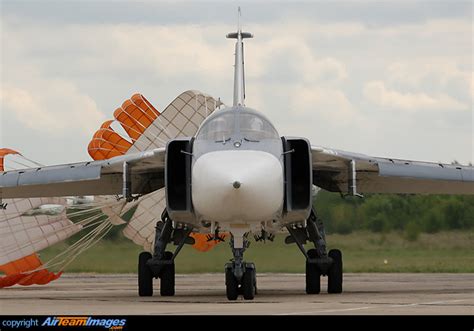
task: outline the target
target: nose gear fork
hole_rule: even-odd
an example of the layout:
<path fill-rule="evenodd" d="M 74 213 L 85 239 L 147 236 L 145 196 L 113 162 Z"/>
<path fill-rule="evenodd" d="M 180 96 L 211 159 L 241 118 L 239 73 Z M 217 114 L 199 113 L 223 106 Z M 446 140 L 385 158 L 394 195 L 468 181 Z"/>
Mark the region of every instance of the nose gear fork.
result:
<path fill-rule="evenodd" d="M 232 233 L 230 244 L 232 250 L 233 258 L 230 262 L 226 264 L 225 269 L 226 292 L 228 300 L 236 300 L 240 293 L 242 294 L 245 300 L 253 300 L 256 293 L 257 293 L 256 278 L 256 271 L 255 264 L 250 262 L 245 262 L 243 259 L 244 252 L 249 247 L 250 243 L 247 238 L 248 233 L 246 233 L 236 242 L 235 237 Z M 238 245 L 241 240 L 242 245 Z"/>

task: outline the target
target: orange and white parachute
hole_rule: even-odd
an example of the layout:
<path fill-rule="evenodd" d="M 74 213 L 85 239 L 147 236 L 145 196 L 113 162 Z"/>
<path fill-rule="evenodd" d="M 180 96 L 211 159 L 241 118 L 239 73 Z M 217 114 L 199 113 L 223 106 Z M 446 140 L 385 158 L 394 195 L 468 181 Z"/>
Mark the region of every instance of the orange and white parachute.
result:
<path fill-rule="evenodd" d="M 0 288 L 15 285 L 45 284 L 59 277 L 64 269 L 68 265 L 81 253 L 99 241 L 115 225 L 126 224 L 123 231 L 124 235 L 147 250 L 152 251 L 155 231 L 155 224 L 165 207 L 165 193 L 163 188 L 152 193 L 142 196 L 136 201 L 128 203 L 113 196 L 99 196 L 92 199 L 58 198 L 6 199 L 0 202 L 0 269 L 4 276 L 0 276 Z M 209 96 L 196 91 L 186 91 L 173 100 L 160 114 L 142 94 L 135 94 L 113 113 L 115 119 L 104 122 L 94 135 L 88 146 L 88 151 L 93 160 L 102 160 L 117 156 L 165 146 L 168 140 L 183 136 L 193 136 L 204 119 L 219 106 L 220 102 Z M 27 159 L 14 150 L 3 148 L 0 152 L 0 172 L 14 169 L 34 167 L 40 165 Z M 78 233 L 78 239 L 59 254 L 48 261 L 41 261 L 38 252 L 70 237 Z M 208 242 L 204 234 L 193 234 L 195 241 L 194 247 L 204 252 L 216 245 L 215 241 Z M 6 163 L 12 165 L 7 168 Z"/>
<path fill-rule="evenodd" d="M 127 154 L 165 146 L 167 141 L 174 138 L 194 135 L 204 119 L 220 105 L 219 101 L 198 91 L 187 91 L 182 93 L 176 98 L 160 113 L 153 106 L 142 94 L 135 94 L 114 112 L 115 119 L 104 122 L 94 135 L 88 147 L 89 154 L 95 160 L 103 160 L 114 156 Z M 165 193 L 164 188 L 138 198 L 138 201 L 113 207 L 102 211 L 118 224 L 125 214 L 128 222 L 123 231 L 125 236 L 149 251 L 153 250 L 156 223 L 165 207 Z M 193 247 L 201 251 L 207 251 L 216 245 L 216 241 L 208 241 L 205 235 L 192 233 L 195 240 Z M 112 126 L 118 123 L 125 133 L 119 134 Z M 102 201 L 115 198 L 102 196 L 97 199 Z"/>
<path fill-rule="evenodd" d="M 119 202 L 82 203 L 78 205 L 73 205 L 66 198 L 52 197 L 51 198 L 3 199 L 0 203 L 0 273 L 4 274 L 0 279 L 0 288 L 11 286 L 16 284 L 23 285 L 46 284 L 60 277 L 64 268 L 76 258 L 79 254 L 102 238 L 113 226 L 112 221 L 103 214 L 102 209 L 111 208 Z M 15 150 L 3 148 L 0 152 L 0 172 L 23 168 L 36 167 L 40 165 L 26 158 Z M 46 262 L 41 260 L 38 252 L 71 237 L 80 232 L 80 238 L 55 257 Z"/>
<path fill-rule="evenodd" d="M 53 273 L 42 267 L 43 264 L 36 253 L 41 250 L 67 238 L 81 230 L 81 226 L 73 223 L 65 216 L 66 199 L 58 198 L 34 198 L 30 199 L 5 199 L 1 201 L 0 218 L 0 271 L 6 275 L 0 278 L 0 288 L 17 284 L 25 285 L 38 284 L 45 284 L 59 277 L 61 273 Z M 0 171 L 5 171 L 5 160 L 10 157 L 12 162 L 24 166 L 32 166 L 30 161 L 14 150 L 4 148 L 0 150 Z M 53 208 L 47 209 L 42 206 L 56 206 L 56 212 L 52 212 Z"/>

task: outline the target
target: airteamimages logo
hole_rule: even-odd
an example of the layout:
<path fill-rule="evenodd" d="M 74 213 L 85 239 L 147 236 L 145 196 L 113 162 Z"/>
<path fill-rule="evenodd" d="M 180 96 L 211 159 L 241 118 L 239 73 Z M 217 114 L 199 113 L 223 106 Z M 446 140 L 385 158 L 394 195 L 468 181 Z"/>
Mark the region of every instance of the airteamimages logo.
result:
<path fill-rule="evenodd" d="M 74 316 L 70 317 L 64 316 L 55 316 L 53 317 L 47 317 L 40 326 L 45 327 L 94 327 L 92 328 L 102 327 L 111 330 L 122 330 L 126 324 L 126 319 L 110 319 L 104 318 L 82 317 Z"/>
<path fill-rule="evenodd" d="M 23 330 L 28 329 L 32 330 L 41 329 L 49 329 L 49 328 L 61 330 L 69 327 L 71 330 L 78 329 L 83 329 L 99 330 L 103 329 L 114 330 L 124 330 L 126 327 L 127 319 L 119 318 L 103 318 L 87 316 L 51 316 L 49 317 L 32 318 L 12 319 L 0 319 L 0 331 L 14 329 L 19 330 L 19 329 Z"/>

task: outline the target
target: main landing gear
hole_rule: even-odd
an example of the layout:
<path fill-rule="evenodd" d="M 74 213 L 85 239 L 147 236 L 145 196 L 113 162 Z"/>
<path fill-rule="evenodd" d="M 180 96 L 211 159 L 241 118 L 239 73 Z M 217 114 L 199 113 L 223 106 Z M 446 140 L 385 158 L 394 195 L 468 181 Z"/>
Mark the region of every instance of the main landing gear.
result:
<path fill-rule="evenodd" d="M 160 278 L 160 292 L 161 296 L 173 296 L 175 293 L 175 267 L 174 260 L 184 245 L 185 244 L 194 244 L 194 239 L 188 235 L 193 231 L 185 225 L 173 228 L 173 224 L 165 209 L 161 217 L 161 221 L 157 222 L 155 238 L 154 254 L 147 252 L 143 252 L 139 255 L 138 272 L 138 284 L 140 296 L 153 296 L 153 278 Z M 166 247 L 169 242 L 173 242 L 177 247 L 174 253 L 166 251 Z"/>
<path fill-rule="evenodd" d="M 256 269 L 253 263 L 243 261 L 243 253 L 250 244 L 245 234 L 240 239 L 241 244 L 236 243 L 236 238 L 233 236 L 230 242 L 231 249 L 234 257 L 225 267 L 225 273 L 226 293 L 228 300 L 236 300 L 241 293 L 245 300 L 253 300 L 257 293 L 256 276 Z"/>
<path fill-rule="evenodd" d="M 312 208 L 310 216 L 306 223 L 306 227 L 290 226 L 286 226 L 290 234 L 284 241 L 288 244 L 295 242 L 306 258 L 306 294 L 319 294 L 321 289 L 320 286 L 320 276 L 328 276 L 328 293 L 342 293 L 343 273 L 342 252 L 336 249 L 330 250 L 328 254 L 326 248 L 325 233 L 323 223 L 321 219 L 317 217 L 315 212 Z M 307 250 L 303 246 L 308 240 L 312 242 L 315 248 Z"/>

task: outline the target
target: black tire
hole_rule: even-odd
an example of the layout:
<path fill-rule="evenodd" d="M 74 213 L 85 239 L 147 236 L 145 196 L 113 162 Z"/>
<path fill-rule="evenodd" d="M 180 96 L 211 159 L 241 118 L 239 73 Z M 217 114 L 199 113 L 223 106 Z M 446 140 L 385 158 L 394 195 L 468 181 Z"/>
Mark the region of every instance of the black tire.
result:
<path fill-rule="evenodd" d="M 161 296 L 175 296 L 175 266 L 174 262 L 172 263 L 163 265 L 163 268 L 161 272 L 160 279 L 160 292 Z M 173 253 L 169 252 L 165 252 L 164 257 L 165 260 L 171 260 Z"/>
<path fill-rule="evenodd" d="M 239 292 L 239 285 L 237 280 L 235 277 L 231 268 L 226 268 L 225 273 L 226 293 L 228 300 L 232 300 L 233 301 L 237 299 Z"/>
<path fill-rule="evenodd" d="M 343 285 L 343 271 L 342 254 L 340 250 L 335 249 L 329 251 L 328 256 L 333 259 L 333 263 L 330 268 L 328 274 L 328 293 L 337 294 L 342 293 Z"/>
<path fill-rule="evenodd" d="M 257 284 L 256 269 L 254 269 L 254 273 L 255 275 L 254 279 L 255 295 L 259 294 L 258 293 Z"/>
<path fill-rule="evenodd" d="M 309 294 L 319 294 L 320 292 L 320 277 L 321 275 L 316 265 L 317 264 L 310 263 L 306 260 L 306 293 Z M 310 258 L 315 258 L 317 257 L 317 253 L 316 249 L 310 249 L 307 253 Z"/>
<path fill-rule="evenodd" d="M 139 296 L 153 296 L 153 277 L 152 272 L 146 264 L 147 261 L 152 258 L 151 253 L 147 252 L 143 252 L 139 254 L 138 273 L 138 278 Z"/>
<path fill-rule="evenodd" d="M 243 276 L 242 283 L 242 288 L 243 296 L 245 300 L 253 300 L 255 296 L 256 292 L 256 274 L 255 269 L 251 268 L 247 268 Z"/>

